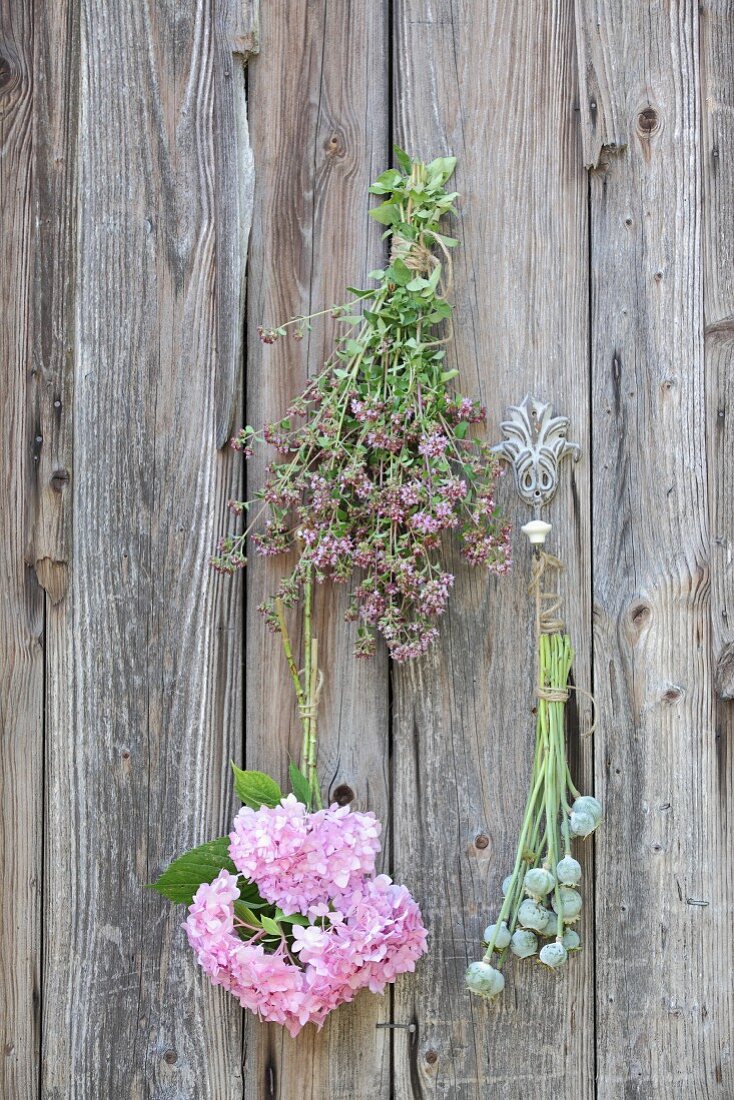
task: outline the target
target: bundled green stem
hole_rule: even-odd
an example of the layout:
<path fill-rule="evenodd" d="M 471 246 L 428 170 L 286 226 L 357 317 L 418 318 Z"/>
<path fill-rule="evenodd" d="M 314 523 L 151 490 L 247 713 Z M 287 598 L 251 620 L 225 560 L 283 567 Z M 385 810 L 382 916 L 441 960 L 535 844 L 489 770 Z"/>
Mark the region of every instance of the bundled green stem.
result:
<path fill-rule="evenodd" d="M 309 576 L 304 584 L 304 668 L 299 670 L 294 657 L 290 636 L 287 627 L 283 603 L 279 599 L 275 601 L 275 608 L 283 649 L 295 690 L 302 730 L 302 744 L 299 770 L 308 787 L 306 801 L 309 806 L 323 807 L 316 767 L 317 755 L 317 726 L 318 704 L 322 679 L 318 664 L 318 640 L 313 634 L 313 582 Z"/>
<path fill-rule="evenodd" d="M 566 753 L 565 732 L 565 705 L 568 695 L 568 681 L 574 655 L 569 636 L 563 633 L 538 634 L 538 675 L 535 749 L 530 787 L 512 871 L 503 884 L 504 899 L 496 922 L 485 930 L 486 949 L 481 962 L 471 964 L 467 973 L 467 986 L 473 992 L 492 999 L 505 987 L 501 969 L 509 951 L 521 958 L 537 954 L 539 935 L 549 941 L 539 950 L 540 961 L 555 969 L 566 961 L 568 951 L 580 948 L 579 936 L 571 927 L 579 918 L 582 898 L 576 888 L 581 878 L 581 867 L 571 855 L 571 837 L 590 835 L 601 820 L 601 806 L 592 796 L 581 796 L 572 781 Z"/>

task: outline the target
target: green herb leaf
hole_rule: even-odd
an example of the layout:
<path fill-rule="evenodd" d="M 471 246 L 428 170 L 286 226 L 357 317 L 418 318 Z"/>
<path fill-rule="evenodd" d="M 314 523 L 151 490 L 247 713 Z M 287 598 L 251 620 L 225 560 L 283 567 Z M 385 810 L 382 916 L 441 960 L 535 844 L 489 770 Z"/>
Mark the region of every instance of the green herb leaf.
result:
<path fill-rule="evenodd" d="M 387 273 L 390 279 L 400 286 L 405 286 L 410 282 L 413 277 L 411 271 L 401 259 L 397 258 L 392 264 Z"/>
<path fill-rule="evenodd" d="M 377 207 L 370 210 L 369 215 L 375 220 L 381 224 L 388 225 L 393 225 L 399 218 L 399 212 L 396 206 L 390 202 L 386 202 Z"/>
<path fill-rule="evenodd" d="M 450 178 L 455 169 L 457 161 L 457 157 L 444 157 L 437 158 L 426 166 L 427 171 L 433 182 L 442 185 Z"/>
<path fill-rule="evenodd" d="M 412 162 L 409 155 L 396 145 L 392 147 L 397 161 L 404 174 L 410 174 L 412 167 Z"/>
<path fill-rule="evenodd" d="M 212 882 L 223 868 L 233 874 L 239 873 L 229 857 L 230 837 L 222 837 L 190 850 L 172 862 L 155 883 L 149 884 L 151 888 L 175 903 L 189 905 L 200 885 Z"/>
<path fill-rule="evenodd" d="M 232 762 L 231 766 L 233 771 L 236 793 L 241 802 L 254 809 L 258 809 L 263 805 L 270 807 L 277 806 L 283 796 L 279 786 L 272 778 L 259 771 L 245 771 L 239 768 Z"/>
<path fill-rule="evenodd" d="M 436 290 L 441 274 L 442 266 L 439 262 L 434 268 L 423 291 L 423 297 L 428 297 Z"/>
<path fill-rule="evenodd" d="M 457 246 L 459 242 L 457 239 L 431 231 L 433 237 L 442 243 L 445 247 L 449 248 Z"/>

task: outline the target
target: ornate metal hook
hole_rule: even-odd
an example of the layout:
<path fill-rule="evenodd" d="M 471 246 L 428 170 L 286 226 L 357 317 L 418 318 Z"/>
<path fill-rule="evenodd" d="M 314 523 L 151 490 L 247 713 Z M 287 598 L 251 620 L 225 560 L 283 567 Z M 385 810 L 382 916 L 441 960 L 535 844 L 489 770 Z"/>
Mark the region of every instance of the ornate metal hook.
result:
<path fill-rule="evenodd" d="M 554 417 L 552 405 L 540 401 L 528 394 L 520 404 L 509 408 L 509 418 L 500 425 L 506 439 L 491 449 L 512 467 L 517 491 L 523 501 L 534 508 L 534 516 L 539 517 L 540 508 L 551 501 L 558 487 L 558 466 L 563 458 L 570 454 L 576 462 L 580 454 L 579 444 L 567 442 L 569 418 L 560 416 Z"/>

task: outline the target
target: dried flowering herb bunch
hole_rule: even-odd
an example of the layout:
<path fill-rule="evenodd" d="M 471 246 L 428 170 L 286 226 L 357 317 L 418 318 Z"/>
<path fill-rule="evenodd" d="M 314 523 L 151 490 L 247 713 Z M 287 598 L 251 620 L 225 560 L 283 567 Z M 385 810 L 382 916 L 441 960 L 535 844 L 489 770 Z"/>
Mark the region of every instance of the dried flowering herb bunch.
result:
<path fill-rule="evenodd" d="M 441 532 L 457 530 L 466 560 L 501 575 L 510 567 L 509 530 L 495 503 L 498 461 L 471 426 L 485 421 L 485 410 L 477 400 L 452 392 L 457 370 L 445 368 L 445 344 L 450 338 L 451 249 L 458 242 L 440 232 L 441 219 L 452 211 L 456 194 L 445 187 L 455 168 L 455 157 L 443 157 L 424 165 L 395 150 L 400 167 L 384 172 L 369 190 L 383 200 L 370 214 L 385 227 L 390 246 L 389 265 L 369 275 L 377 285 L 365 291 L 349 287 L 350 303 L 327 310 L 342 326 L 332 356 L 282 418 L 259 433 L 248 425 L 231 442 L 248 457 L 259 442 L 272 445 L 281 457 L 269 466 L 266 483 L 253 501 L 229 502 L 233 514 L 253 513 L 245 531 L 222 539 L 213 565 L 227 573 L 245 566 L 248 535 L 260 554 L 275 555 L 297 548 L 299 558 L 273 598 L 261 607 L 274 631 L 281 627 L 276 600 L 290 606 L 302 600 L 310 581 L 346 582 L 355 570 L 360 574 L 346 618 L 359 623 L 355 653 L 361 657 L 374 653 L 376 634 L 382 634 L 392 657 L 399 662 L 422 654 L 438 634 L 434 621 L 443 613 L 455 577 L 441 565 Z M 259 332 L 265 345 L 289 335 L 301 338 L 317 313 Z"/>

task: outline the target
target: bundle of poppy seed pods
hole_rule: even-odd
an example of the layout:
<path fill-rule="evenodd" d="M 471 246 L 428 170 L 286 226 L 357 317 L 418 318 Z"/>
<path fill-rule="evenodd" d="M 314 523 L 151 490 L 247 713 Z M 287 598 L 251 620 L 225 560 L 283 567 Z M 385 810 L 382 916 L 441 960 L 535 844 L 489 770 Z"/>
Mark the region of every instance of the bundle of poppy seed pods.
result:
<path fill-rule="evenodd" d="M 569 637 L 557 628 L 562 625 L 555 615 L 544 612 L 540 603 L 549 595 L 541 591 L 540 579 L 546 567 L 561 568 L 561 562 L 542 552 L 535 557 L 534 579 L 537 613 L 538 669 L 536 736 L 531 782 L 512 872 L 503 881 L 503 901 L 497 919 L 484 930 L 484 958 L 469 965 L 465 982 L 471 993 L 491 1000 L 503 992 L 505 981 L 502 970 L 508 951 L 519 959 L 535 957 L 553 971 L 566 963 L 569 953 L 581 949 L 581 940 L 573 925 L 578 921 L 583 904 L 580 892 L 581 864 L 571 855 L 571 839 L 588 837 L 601 822 L 601 805 L 594 796 L 581 795 L 571 779 L 566 753 L 564 715 L 569 690 L 568 679 L 574 655 Z M 557 611 L 557 599 L 550 611 Z"/>

